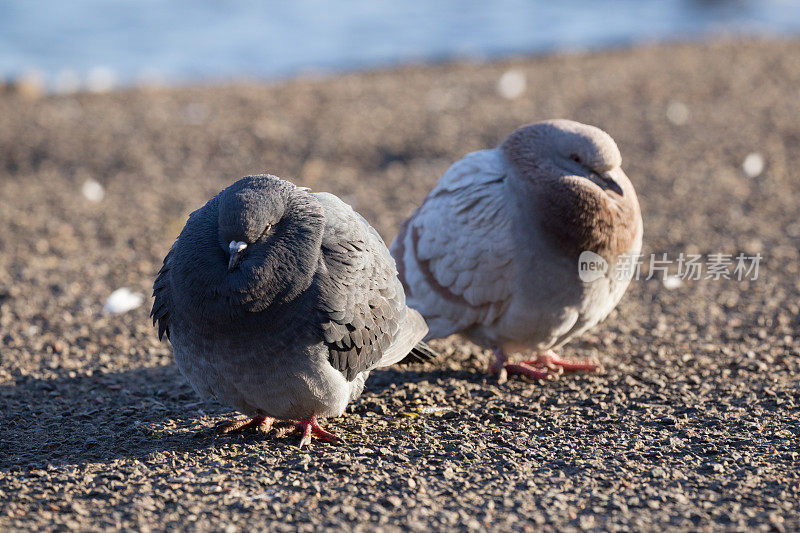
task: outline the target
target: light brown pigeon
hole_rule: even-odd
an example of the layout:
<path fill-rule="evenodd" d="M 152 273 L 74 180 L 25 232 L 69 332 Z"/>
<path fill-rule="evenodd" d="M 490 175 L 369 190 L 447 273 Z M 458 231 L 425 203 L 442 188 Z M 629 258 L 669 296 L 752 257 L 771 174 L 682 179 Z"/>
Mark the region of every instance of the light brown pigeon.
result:
<path fill-rule="evenodd" d="M 405 221 L 391 247 L 406 294 L 408 305 L 422 313 L 430 327 L 426 340 L 458 333 L 483 346 L 493 348 L 496 360 L 489 368 L 504 381 L 507 374 L 520 374 L 533 378 L 548 378 L 561 371 L 596 370 L 597 364 L 590 362 L 574 363 L 561 359 L 552 351 L 599 323 L 615 308 L 630 282 L 642 242 L 643 226 L 639 204 L 633 186 L 621 168 L 621 155 L 612 137 L 595 127 L 567 120 L 547 120 L 522 127 L 506 138 L 497 148 L 472 152 L 451 166 L 413 215 Z M 507 352 L 534 350 L 536 358 L 510 364 Z"/>

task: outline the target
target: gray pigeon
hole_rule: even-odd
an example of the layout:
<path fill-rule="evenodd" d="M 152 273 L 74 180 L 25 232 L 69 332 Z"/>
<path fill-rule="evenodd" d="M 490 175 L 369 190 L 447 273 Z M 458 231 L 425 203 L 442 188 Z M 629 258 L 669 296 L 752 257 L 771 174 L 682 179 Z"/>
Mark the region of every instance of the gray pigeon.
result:
<path fill-rule="evenodd" d="M 231 422 L 219 428 L 222 433 L 256 427 L 268 430 L 275 419 L 298 420 L 295 428 L 302 433 L 301 446 L 310 443 L 312 434 L 334 444 L 340 439 L 320 428 L 316 418 L 340 416 L 349 402 L 361 395 L 368 373 L 375 368 L 390 365 L 413 353 L 424 359 L 433 355 L 425 345 L 417 345 L 428 331 L 421 314 L 406 307 L 404 292 L 396 274 L 395 264 L 379 234 L 360 215 L 333 194 L 312 192 L 270 175 L 247 176 L 222 191 L 192 214 L 165 259 L 154 285 L 153 322 L 158 324 L 159 339 L 166 334 L 171 341 L 178 367 L 201 396 L 211 396 L 253 418 Z"/>
<path fill-rule="evenodd" d="M 515 131 L 497 148 L 473 152 L 451 166 L 417 210 L 406 220 L 391 247 L 410 306 L 423 314 L 430 328 L 429 339 L 459 333 L 482 345 L 494 348 L 495 360 L 489 368 L 503 379 L 512 372 L 532 378 L 547 378 L 560 371 L 595 370 L 594 362 L 573 363 L 562 359 L 552 351 L 599 323 L 615 308 L 629 284 L 642 243 L 642 219 L 635 189 L 621 168 L 621 155 L 612 137 L 598 128 L 567 120 L 551 120 L 532 124 Z M 533 350 L 537 357 L 514 364 L 508 360 L 507 352 Z M 598 267 L 596 272 L 581 276 L 580 263 Z"/>

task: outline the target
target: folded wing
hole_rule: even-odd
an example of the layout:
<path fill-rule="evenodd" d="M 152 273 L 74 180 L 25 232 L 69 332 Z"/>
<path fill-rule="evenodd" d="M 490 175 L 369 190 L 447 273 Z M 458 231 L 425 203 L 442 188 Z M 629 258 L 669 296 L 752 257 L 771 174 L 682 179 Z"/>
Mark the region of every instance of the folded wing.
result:
<path fill-rule="evenodd" d="M 504 312 L 511 297 L 513 248 L 510 238 L 511 224 L 505 191 L 506 167 L 498 150 L 482 150 L 468 155 L 451 166 L 421 205 L 403 225 L 390 250 L 396 260 L 409 305 L 423 314 L 430 328 L 429 338 L 444 337 L 478 324 L 491 324 Z"/>
<path fill-rule="evenodd" d="M 329 350 L 329 362 L 351 382 L 360 373 L 376 367 L 389 365 L 405 357 L 427 332 L 425 322 L 418 313 L 406 307 L 403 289 L 397 278 L 395 264 L 383 241 L 374 229 L 349 206 L 334 196 L 326 193 L 315 193 L 325 210 L 326 226 L 323 234 L 321 259 L 315 285 L 317 293 L 316 304 L 320 332 Z"/>
<path fill-rule="evenodd" d="M 153 325 L 158 324 L 158 337 L 160 341 L 165 335 L 169 339 L 170 328 L 169 323 L 171 312 L 171 301 L 169 273 L 174 246 L 172 247 L 166 256 L 160 269 L 153 286 L 153 291 L 154 303 L 150 315 L 153 320 Z"/>

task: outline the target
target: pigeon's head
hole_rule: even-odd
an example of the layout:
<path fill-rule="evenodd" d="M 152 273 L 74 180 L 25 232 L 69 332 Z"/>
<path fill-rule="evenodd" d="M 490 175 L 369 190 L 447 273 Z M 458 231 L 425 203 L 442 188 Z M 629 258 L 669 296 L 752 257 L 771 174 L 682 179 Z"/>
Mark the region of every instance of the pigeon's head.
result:
<path fill-rule="evenodd" d="M 229 257 L 228 266 L 229 271 L 236 269 L 243 259 L 256 248 L 265 246 L 278 222 L 283 218 L 287 208 L 287 202 L 294 188 L 289 182 L 270 176 L 249 176 L 238 181 L 220 193 L 218 212 L 218 228 L 220 244 Z"/>
<path fill-rule="evenodd" d="M 186 306 L 190 306 L 214 323 L 225 324 L 235 316 L 238 321 L 244 312 L 261 312 L 278 303 L 290 301 L 305 290 L 311 283 L 318 266 L 325 220 L 323 207 L 313 194 L 275 176 L 259 175 L 242 178 L 225 189 L 192 214 L 174 245 L 170 276 Z"/>
<path fill-rule="evenodd" d="M 543 226 L 559 246 L 567 249 L 571 252 L 589 250 L 611 256 L 626 252 L 641 232 L 641 217 L 637 198 L 633 186 L 621 168 L 621 155 L 615 142 L 608 134 L 596 127 L 568 120 L 559 119 L 539 122 L 521 128 L 513 133 L 499 146 L 514 169 L 512 184 L 523 197 L 532 198 L 531 209 L 537 213 Z"/>
<path fill-rule="evenodd" d="M 511 134 L 504 142 L 502 146 L 508 156 L 518 169 L 522 177 L 535 181 L 551 179 L 566 179 L 583 178 L 585 186 L 594 185 L 604 192 L 621 197 L 625 195 L 625 185 L 628 181 L 621 169 L 621 155 L 615 142 L 607 133 L 596 127 L 568 120 L 559 119 L 535 123 L 524 127 Z"/>

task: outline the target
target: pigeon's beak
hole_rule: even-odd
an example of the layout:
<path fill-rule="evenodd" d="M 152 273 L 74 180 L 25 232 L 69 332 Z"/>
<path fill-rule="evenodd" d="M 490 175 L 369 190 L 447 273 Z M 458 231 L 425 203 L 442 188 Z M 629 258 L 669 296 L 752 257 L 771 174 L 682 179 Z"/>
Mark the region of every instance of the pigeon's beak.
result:
<path fill-rule="evenodd" d="M 229 245 L 229 252 L 230 256 L 229 260 L 228 267 L 229 272 L 234 270 L 238 265 L 241 261 L 244 253 L 247 247 L 247 243 L 240 241 L 231 241 Z"/>
<path fill-rule="evenodd" d="M 616 193 L 621 196 L 625 196 L 623 190 L 619 184 L 615 181 L 611 175 L 611 172 L 604 172 L 595 175 L 598 180 L 598 184 L 605 190 L 610 190 Z"/>

